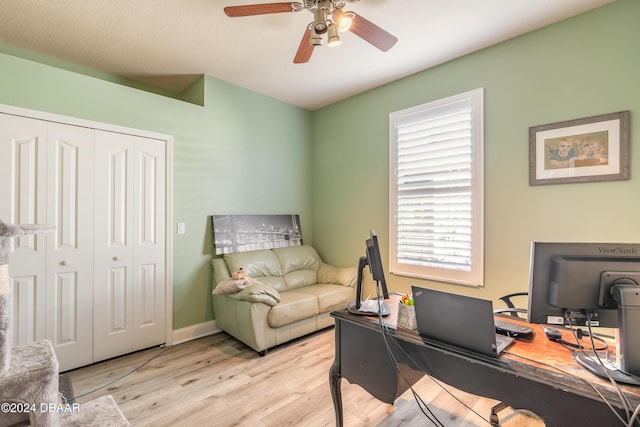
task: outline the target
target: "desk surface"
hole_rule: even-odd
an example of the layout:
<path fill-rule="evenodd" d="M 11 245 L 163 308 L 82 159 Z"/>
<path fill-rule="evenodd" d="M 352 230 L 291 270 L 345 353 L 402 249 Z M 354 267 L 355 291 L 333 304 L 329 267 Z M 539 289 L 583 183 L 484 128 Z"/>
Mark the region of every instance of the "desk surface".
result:
<path fill-rule="evenodd" d="M 578 413 L 585 405 L 602 414 L 602 408 L 596 409 L 604 404 L 593 386 L 615 407 L 622 408 L 618 394 L 607 381 L 596 376 L 577 364 L 567 348 L 546 338 L 541 325 L 534 325 L 534 336 L 529 342 L 517 340 L 501 357 L 490 357 L 420 336 L 415 330 L 409 330 L 400 326 L 388 333 L 404 346 L 405 350 L 418 360 L 419 367 L 412 368 L 422 370 L 452 386 L 477 394 L 503 401 L 515 408 L 537 409 L 552 406 L 576 406 L 568 412 Z M 362 332 L 363 328 L 370 331 L 369 339 L 380 333 L 377 318 L 350 314 L 345 309 L 331 313 L 336 320 L 336 352 L 335 375 L 349 380 L 353 372 L 341 372 L 341 360 L 355 350 L 351 347 L 339 349 L 339 335 L 351 325 Z M 640 403 L 640 387 L 620 385 L 634 407 Z M 563 331 L 563 339 L 573 341 L 570 331 Z M 342 347 L 351 345 L 343 340 Z M 366 390 L 368 384 L 361 384 Z M 591 345 L 585 342 L 587 349 Z"/>

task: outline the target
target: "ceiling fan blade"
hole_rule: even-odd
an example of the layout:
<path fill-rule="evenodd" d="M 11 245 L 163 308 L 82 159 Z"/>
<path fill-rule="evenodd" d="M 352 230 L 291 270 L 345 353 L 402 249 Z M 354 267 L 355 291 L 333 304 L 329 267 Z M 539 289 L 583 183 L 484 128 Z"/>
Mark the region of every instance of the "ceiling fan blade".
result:
<path fill-rule="evenodd" d="M 304 33 L 293 61 L 295 64 L 305 63 L 309 61 L 313 52 L 314 47 L 310 42 L 312 33 L 311 26 L 309 26 Z"/>
<path fill-rule="evenodd" d="M 350 29 L 348 30 L 382 51 L 386 52 L 390 49 L 397 43 L 398 39 L 394 36 L 361 16 L 352 12 L 348 12 L 354 14 Z"/>
<path fill-rule="evenodd" d="M 230 17 L 240 17 L 264 14 L 268 14 L 288 12 L 292 12 L 297 10 L 295 6 L 298 3 L 292 2 L 281 2 L 277 3 L 255 4 L 236 6 L 229 6 L 224 8 L 225 14 Z"/>

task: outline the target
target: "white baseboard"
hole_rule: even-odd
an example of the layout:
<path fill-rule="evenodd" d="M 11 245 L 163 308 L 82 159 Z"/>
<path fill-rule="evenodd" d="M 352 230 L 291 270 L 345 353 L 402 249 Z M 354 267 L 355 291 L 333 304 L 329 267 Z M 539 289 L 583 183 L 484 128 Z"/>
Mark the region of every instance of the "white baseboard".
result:
<path fill-rule="evenodd" d="M 222 331 L 221 329 L 217 327 L 215 320 L 206 322 L 174 330 L 172 336 L 172 345 L 178 344 Z"/>

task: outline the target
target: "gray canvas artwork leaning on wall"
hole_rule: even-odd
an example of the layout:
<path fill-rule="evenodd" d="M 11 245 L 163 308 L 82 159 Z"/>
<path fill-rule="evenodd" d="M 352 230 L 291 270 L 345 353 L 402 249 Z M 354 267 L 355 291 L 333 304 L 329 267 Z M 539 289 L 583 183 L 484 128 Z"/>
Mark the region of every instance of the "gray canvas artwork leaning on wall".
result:
<path fill-rule="evenodd" d="M 213 238 L 216 255 L 238 252 L 242 252 L 263 249 L 269 249 L 293 246 L 299 246 L 303 244 L 302 233 L 300 225 L 299 215 L 212 215 L 212 222 Z"/>

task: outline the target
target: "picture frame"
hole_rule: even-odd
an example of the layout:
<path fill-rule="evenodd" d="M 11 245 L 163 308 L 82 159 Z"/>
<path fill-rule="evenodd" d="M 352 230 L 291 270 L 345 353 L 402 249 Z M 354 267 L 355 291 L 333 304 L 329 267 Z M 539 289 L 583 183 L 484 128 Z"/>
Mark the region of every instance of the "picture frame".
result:
<path fill-rule="evenodd" d="M 529 127 L 529 186 L 537 185 L 625 180 L 629 180 L 630 111 L 623 111 L 607 114 L 537 126 Z"/>

